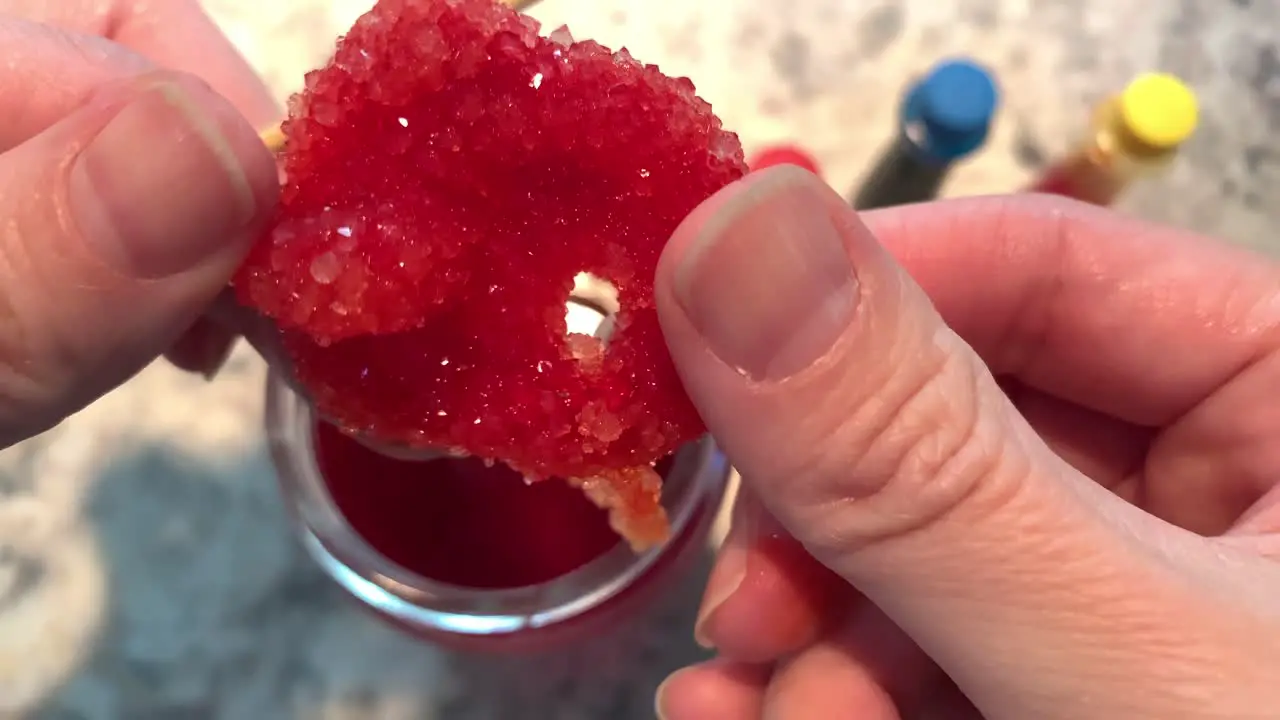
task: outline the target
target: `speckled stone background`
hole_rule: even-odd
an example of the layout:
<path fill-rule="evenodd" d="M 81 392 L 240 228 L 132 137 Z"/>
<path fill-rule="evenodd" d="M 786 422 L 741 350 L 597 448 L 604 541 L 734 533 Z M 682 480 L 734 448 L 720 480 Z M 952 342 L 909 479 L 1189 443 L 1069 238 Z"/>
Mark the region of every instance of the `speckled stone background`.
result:
<path fill-rule="evenodd" d="M 311 566 L 291 539 L 261 442 L 262 363 L 242 348 L 216 383 L 187 378 L 159 365 L 46 435 L 0 453 L 0 718 L 60 720 L 210 720 L 609 719 L 652 718 L 650 694 L 664 673 L 701 655 L 689 639 L 701 578 L 697 573 L 621 636 L 560 656 L 530 661 L 459 657 L 403 638 L 359 613 Z M 574 30 L 691 78 L 748 146 L 799 137 L 820 156 L 833 186 L 850 190 L 889 135 L 898 91 L 909 78 L 943 55 L 964 52 L 996 68 L 1006 100 L 990 149 L 955 175 L 947 194 L 1000 192 L 1016 188 L 1079 130 L 1089 104 L 1146 68 L 1175 71 L 1194 84 L 1204 99 L 1203 127 L 1171 174 L 1132 192 L 1122 209 L 1269 251 L 1279 249 L 1276 197 L 1280 181 L 1280 4 L 1277 0 L 586 0 L 547 0 L 531 13 L 553 26 L 567 21 Z M 208 0 L 207 7 L 283 98 L 327 52 L 333 37 L 368 6 L 368 0 Z"/>

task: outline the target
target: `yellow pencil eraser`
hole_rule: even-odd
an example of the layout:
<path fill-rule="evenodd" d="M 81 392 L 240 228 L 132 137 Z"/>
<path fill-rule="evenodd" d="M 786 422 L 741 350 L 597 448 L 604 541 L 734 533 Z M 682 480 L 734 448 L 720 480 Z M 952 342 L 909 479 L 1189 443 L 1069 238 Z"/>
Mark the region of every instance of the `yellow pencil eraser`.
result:
<path fill-rule="evenodd" d="M 1155 149 L 1172 149 L 1182 144 L 1192 135 L 1198 123 L 1198 101 L 1193 91 L 1179 79 L 1171 75 L 1160 73 L 1146 73 L 1134 79 L 1121 94 L 1119 100 L 1120 116 L 1127 132 L 1138 141 Z"/>

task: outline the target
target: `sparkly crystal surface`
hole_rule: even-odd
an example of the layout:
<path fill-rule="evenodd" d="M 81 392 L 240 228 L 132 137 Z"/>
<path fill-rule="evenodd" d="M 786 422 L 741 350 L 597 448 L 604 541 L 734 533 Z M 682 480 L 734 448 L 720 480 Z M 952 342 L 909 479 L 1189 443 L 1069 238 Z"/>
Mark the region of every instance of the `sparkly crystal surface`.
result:
<path fill-rule="evenodd" d="M 277 215 L 234 280 L 239 299 L 278 322 L 299 379 L 325 416 L 389 444 L 444 447 L 504 462 L 533 479 L 552 476 L 617 480 L 619 489 L 655 485 L 634 475 L 705 429 L 680 384 L 662 338 L 651 297 L 657 258 L 674 228 L 698 203 L 746 172 L 738 137 L 724 129 L 691 84 L 591 41 L 575 42 L 563 27 L 543 38 L 535 21 L 490 0 L 381 0 L 340 40 L 332 62 L 307 76 L 305 90 L 292 99 L 281 161 L 286 181 Z M 614 285 L 620 307 L 609 342 L 566 333 L 565 305 L 577 275 L 586 272 Z"/>

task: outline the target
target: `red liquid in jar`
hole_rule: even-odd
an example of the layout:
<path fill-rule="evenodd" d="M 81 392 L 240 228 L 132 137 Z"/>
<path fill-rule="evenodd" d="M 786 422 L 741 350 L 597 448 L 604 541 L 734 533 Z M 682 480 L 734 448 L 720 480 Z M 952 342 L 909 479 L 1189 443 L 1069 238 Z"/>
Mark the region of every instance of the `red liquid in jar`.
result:
<path fill-rule="evenodd" d="M 607 514 L 589 501 L 581 491 L 556 478 L 527 485 L 520 475 L 499 463 L 489 467 L 475 458 L 408 461 L 386 457 L 362 446 L 327 423 L 317 423 L 315 441 L 318 464 L 333 501 L 353 529 L 378 552 L 409 571 L 440 582 L 479 589 L 498 589 L 526 586 L 551 580 L 574 570 L 614 548 L 621 540 L 608 524 Z"/>

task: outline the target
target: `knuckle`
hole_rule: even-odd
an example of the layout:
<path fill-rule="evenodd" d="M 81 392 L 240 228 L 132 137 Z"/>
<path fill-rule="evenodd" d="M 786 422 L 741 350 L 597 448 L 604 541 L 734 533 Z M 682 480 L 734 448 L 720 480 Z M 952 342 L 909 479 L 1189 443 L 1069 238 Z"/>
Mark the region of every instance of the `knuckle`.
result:
<path fill-rule="evenodd" d="M 808 516 L 801 521 L 822 536 L 822 546 L 843 556 L 926 532 L 963 512 L 966 523 L 992 516 L 1015 498 L 1027 471 L 1023 453 L 1009 452 L 1010 430 L 1002 420 L 1007 415 L 993 380 L 974 355 L 964 348 L 934 347 L 927 360 L 900 363 L 872 395 L 857 403 L 852 413 L 829 425 L 816 445 L 825 451 L 809 456 L 804 466 L 791 469 L 791 477 L 812 479 L 794 486 L 807 496 L 798 502 Z"/>

